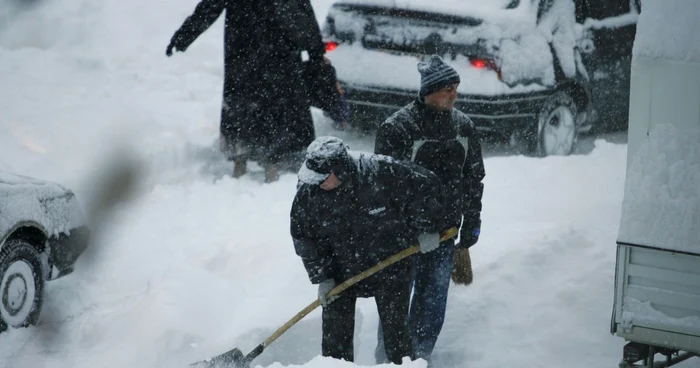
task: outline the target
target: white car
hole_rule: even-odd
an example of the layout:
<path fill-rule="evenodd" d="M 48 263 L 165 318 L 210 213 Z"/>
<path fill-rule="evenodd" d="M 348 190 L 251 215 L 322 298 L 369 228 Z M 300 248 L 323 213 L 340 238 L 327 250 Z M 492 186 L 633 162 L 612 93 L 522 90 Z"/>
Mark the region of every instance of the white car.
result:
<path fill-rule="evenodd" d="M 601 115 L 610 121 L 618 111 L 625 115 L 629 89 L 629 57 L 638 9 L 628 0 L 587 0 L 556 0 L 336 0 L 330 8 L 323 27 L 328 57 L 334 66 L 350 109 L 349 124 L 370 131 L 393 113 L 416 98 L 420 84 L 417 63 L 431 54 L 437 54 L 458 71 L 461 81 L 455 106 L 469 116 L 480 131 L 503 136 L 523 147 L 524 152 L 540 155 L 567 155 L 573 151 L 578 133 L 590 131 Z"/>
<path fill-rule="evenodd" d="M 0 171 L 0 333 L 9 327 L 18 328 L 37 323 L 42 306 L 45 281 L 57 279 L 72 272 L 75 263 L 88 245 L 89 233 L 82 210 L 73 192 L 56 183 L 36 179 Z"/>

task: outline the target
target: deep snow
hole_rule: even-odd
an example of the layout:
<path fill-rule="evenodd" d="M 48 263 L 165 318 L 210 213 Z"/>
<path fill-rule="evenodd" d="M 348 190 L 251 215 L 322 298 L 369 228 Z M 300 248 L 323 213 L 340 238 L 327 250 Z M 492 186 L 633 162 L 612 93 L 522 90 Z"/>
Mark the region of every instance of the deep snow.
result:
<path fill-rule="evenodd" d="M 284 174 L 278 182 L 264 185 L 260 169 L 238 180 L 228 177 L 231 168 L 216 151 L 222 75 L 221 19 L 183 54 L 165 58 L 165 48 L 172 33 L 196 5 L 196 1 L 75 0 L 46 1 L 29 9 L 15 8 L 0 29 L 0 129 L 0 170 L 57 181 L 73 189 L 84 204 L 95 190 L 90 174 L 118 147 L 124 147 L 147 167 L 136 198 L 111 214 L 110 226 L 97 236 L 88 255 L 80 259 L 75 274 L 49 284 L 39 326 L 0 334 L 0 361 L 3 367 L 179 367 L 236 346 L 248 352 L 317 296 L 294 250 L 288 232 L 288 215 L 297 180 L 293 174 Z M 626 145 L 597 140 L 591 154 L 541 159 L 494 155 L 487 157 L 482 236 L 472 253 L 475 281 L 468 287 L 453 287 L 448 303 L 447 322 L 435 352 L 436 367 L 571 366 L 615 366 L 621 357 L 624 341 L 608 334 L 613 298 L 615 246 L 624 178 Z M 320 357 L 320 314 L 318 309 L 290 330 L 253 363 L 264 366 L 343 367 L 355 366 Z M 357 364 L 372 365 L 377 317 L 371 299 L 358 303 Z M 352 149 L 372 149 L 372 138 L 343 133 Z M 314 109 L 319 134 L 335 134 L 327 121 Z M 315 9 L 327 9 L 328 1 L 316 0 Z M 420 360 L 409 367 L 426 367 Z"/>

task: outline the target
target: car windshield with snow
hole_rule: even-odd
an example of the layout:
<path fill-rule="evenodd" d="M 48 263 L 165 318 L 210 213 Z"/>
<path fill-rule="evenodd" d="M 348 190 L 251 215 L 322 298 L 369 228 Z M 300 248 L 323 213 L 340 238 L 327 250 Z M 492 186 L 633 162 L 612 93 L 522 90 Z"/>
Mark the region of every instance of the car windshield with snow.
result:
<path fill-rule="evenodd" d="M 339 0 L 331 6 L 323 26 L 323 32 L 327 42 L 327 56 L 334 65 L 351 109 L 350 124 L 365 130 L 372 130 L 391 114 L 417 97 L 420 84 L 417 63 L 432 54 L 438 54 L 457 70 L 461 78 L 455 107 L 470 116 L 480 131 L 493 133 L 506 138 L 522 152 L 543 156 L 555 154 L 568 155 L 574 150 L 577 134 L 590 131 L 601 115 L 612 116 L 597 107 L 610 108 L 613 113 L 627 106 L 629 75 L 629 58 L 637 9 L 629 0 L 612 1 L 599 7 L 592 1 L 554 0 L 492 0 Z M 618 55 L 601 55 L 595 47 L 600 41 L 612 49 L 622 48 Z M 615 86 L 615 91 L 603 95 L 594 90 Z"/>

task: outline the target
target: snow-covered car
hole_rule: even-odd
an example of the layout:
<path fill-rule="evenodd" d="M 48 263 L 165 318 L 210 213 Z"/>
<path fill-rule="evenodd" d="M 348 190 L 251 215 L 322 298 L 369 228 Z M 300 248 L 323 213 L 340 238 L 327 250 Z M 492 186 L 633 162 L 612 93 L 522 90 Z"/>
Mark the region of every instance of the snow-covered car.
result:
<path fill-rule="evenodd" d="M 85 217 L 73 192 L 56 183 L 36 179 L 0 171 L 0 333 L 9 327 L 17 328 L 35 324 L 38 319 L 43 302 L 44 282 L 62 277 L 72 272 L 75 263 L 88 245 L 89 231 L 85 221 Z"/>
<path fill-rule="evenodd" d="M 339 0 L 332 4 L 322 28 L 327 48 L 327 56 L 335 67 L 351 111 L 350 125 L 370 131 L 391 114 L 417 97 L 420 84 L 417 63 L 431 54 L 440 54 L 461 76 L 456 107 L 471 117 L 480 131 L 496 133 L 507 138 L 525 153 L 543 155 L 572 153 L 578 133 L 590 131 L 597 116 L 609 116 L 605 111 L 597 111 L 599 106 L 626 111 L 629 77 L 629 56 L 631 52 L 631 39 L 618 37 L 618 30 L 632 27 L 632 38 L 638 9 L 628 0 L 532 0 Z M 622 42 L 621 57 L 602 57 L 595 47 L 598 40 L 613 49 Z M 607 87 L 596 84 L 616 82 L 621 86 L 605 95 L 591 93 L 593 89 Z M 590 19 L 586 14 L 602 14 L 599 9 L 605 10 L 606 19 Z M 599 96 L 607 102 L 598 105 Z"/>

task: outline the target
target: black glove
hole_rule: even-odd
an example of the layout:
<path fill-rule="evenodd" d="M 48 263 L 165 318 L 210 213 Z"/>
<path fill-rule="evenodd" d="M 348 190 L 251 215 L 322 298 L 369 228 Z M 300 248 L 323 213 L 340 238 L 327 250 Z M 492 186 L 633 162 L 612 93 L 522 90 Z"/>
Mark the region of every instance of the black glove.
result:
<path fill-rule="evenodd" d="M 166 50 L 166 54 L 169 58 L 171 56 L 173 52 L 172 51 L 174 48 L 177 52 L 178 51 L 184 52 L 186 50 L 187 46 L 185 46 L 185 43 L 183 38 L 179 31 L 177 31 L 173 36 Z"/>
<path fill-rule="evenodd" d="M 460 241 L 458 247 L 462 248 L 467 249 L 476 244 L 479 240 L 480 232 L 481 220 L 477 218 L 478 219 L 467 219 L 463 222 L 462 227 L 460 233 Z"/>

